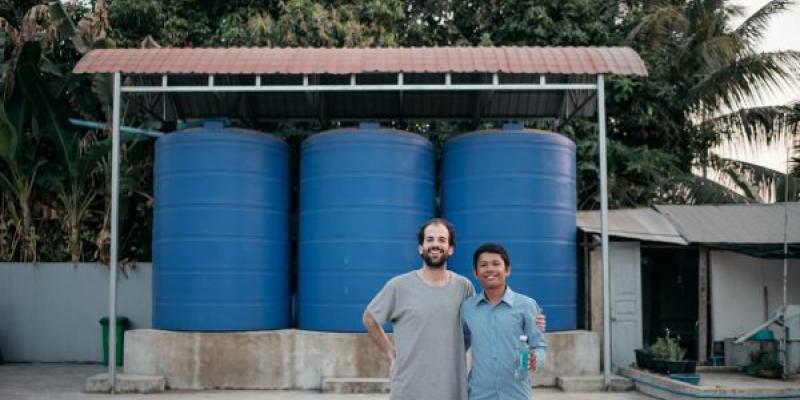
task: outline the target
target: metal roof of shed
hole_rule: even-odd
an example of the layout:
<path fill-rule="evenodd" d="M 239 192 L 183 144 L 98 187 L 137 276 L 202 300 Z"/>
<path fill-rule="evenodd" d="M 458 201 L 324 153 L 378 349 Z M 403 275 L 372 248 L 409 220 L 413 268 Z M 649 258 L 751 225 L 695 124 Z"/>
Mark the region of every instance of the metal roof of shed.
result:
<path fill-rule="evenodd" d="M 598 74 L 647 75 L 645 64 L 634 50 L 621 47 L 431 47 L 427 48 L 215 48 L 95 49 L 86 54 L 73 69 L 75 73 L 123 73 L 126 77 L 122 92 L 150 92 L 147 98 L 134 104 L 167 121 L 206 118 L 214 115 L 259 122 L 281 121 L 446 120 L 507 120 L 541 118 L 567 119 L 595 115 L 596 102 L 592 101 Z"/>
<path fill-rule="evenodd" d="M 689 243 L 680 235 L 667 218 L 650 208 L 641 208 L 643 209 L 610 210 L 608 219 L 609 223 L 608 231 L 610 236 L 649 241 L 679 244 L 684 245 Z M 585 232 L 600 233 L 600 211 L 578 211 L 577 216 L 577 226 Z"/>
<path fill-rule="evenodd" d="M 787 242 L 792 243 L 800 243 L 800 203 L 773 204 L 711 205 L 663 205 L 655 206 L 656 210 L 669 219 L 684 238 L 690 242 L 713 244 L 780 244 L 784 243 L 784 204 L 788 213 L 787 234 Z"/>
<path fill-rule="evenodd" d="M 697 205 L 657 205 L 652 209 L 626 209 L 609 211 L 609 235 L 620 237 L 671 243 L 732 244 L 782 244 L 784 240 L 784 203 L 772 204 Z M 800 243 L 800 203 L 787 203 L 788 218 L 787 229 L 787 243 Z M 576 224 L 582 231 L 596 233 L 600 232 L 599 219 L 599 211 L 579 211 Z"/>
<path fill-rule="evenodd" d="M 800 258 L 800 203 L 786 203 L 773 204 L 683 205 L 658 205 L 651 209 L 626 209 L 609 211 L 609 235 L 615 237 L 676 244 L 700 244 L 713 248 L 734 251 L 764 258 L 783 258 L 784 228 L 784 211 L 788 217 L 786 228 L 789 258 Z M 577 227 L 585 232 L 600 233 L 600 211 L 579 211 L 577 218 Z"/>
<path fill-rule="evenodd" d="M 457 73 L 486 72 L 490 73 L 592 75 L 600 74 L 636 75 L 647 76 L 647 69 L 638 54 L 630 48 L 619 47 L 418 47 L 414 48 L 168 48 L 146 49 L 100 49 L 89 51 L 74 68 L 74 73 L 181 74 L 350 74 L 375 73 Z"/>

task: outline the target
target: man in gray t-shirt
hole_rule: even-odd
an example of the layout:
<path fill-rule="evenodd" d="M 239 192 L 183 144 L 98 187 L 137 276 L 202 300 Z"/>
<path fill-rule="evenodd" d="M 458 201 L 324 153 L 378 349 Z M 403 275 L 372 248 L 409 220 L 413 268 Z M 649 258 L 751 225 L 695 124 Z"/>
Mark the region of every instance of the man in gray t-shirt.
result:
<path fill-rule="evenodd" d="M 450 223 L 442 219 L 434 219 L 425 223 L 418 234 L 418 248 L 424 264 L 420 269 L 392 278 L 368 305 L 363 318 L 369 335 L 390 359 L 392 372 L 391 400 L 460 400 L 466 398 L 466 365 L 462 326 L 459 314 L 461 302 L 474 293 L 473 285 L 466 278 L 447 270 L 446 261 L 453 253 L 455 231 Z M 393 323 L 395 343 L 390 342 L 381 325 L 387 321 Z"/>
<path fill-rule="evenodd" d="M 391 399 L 423 400 L 428 399 L 458 400 L 466 399 L 466 367 L 462 325 L 459 319 L 459 311 L 462 300 L 471 296 L 475 290 L 469 280 L 450 271 L 449 282 L 442 286 L 431 286 L 420 277 L 417 271 L 411 271 L 390 280 L 379 294 L 370 303 L 367 309 L 378 321 L 388 321 L 393 323 L 395 352 L 394 373 L 391 388 Z"/>

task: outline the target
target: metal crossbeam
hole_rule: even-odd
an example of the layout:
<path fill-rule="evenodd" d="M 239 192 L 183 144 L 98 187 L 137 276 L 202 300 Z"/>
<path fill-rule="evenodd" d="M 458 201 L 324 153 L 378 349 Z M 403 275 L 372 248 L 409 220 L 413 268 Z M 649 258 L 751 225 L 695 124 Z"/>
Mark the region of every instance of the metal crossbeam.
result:
<path fill-rule="evenodd" d="M 392 84 L 370 85 L 252 85 L 244 85 L 228 86 L 209 83 L 208 85 L 196 86 L 121 86 L 121 91 L 127 93 L 153 93 L 200 92 L 365 92 L 388 91 L 533 91 L 593 90 L 597 90 L 597 85 L 593 84 L 488 84 Z"/>
<path fill-rule="evenodd" d="M 557 91 L 580 90 L 596 90 L 598 86 L 593 83 L 547 83 L 545 75 L 540 75 L 537 83 L 500 83 L 499 73 L 492 74 L 492 84 L 452 84 L 452 73 L 445 74 L 443 83 L 425 84 L 405 84 L 404 73 L 397 73 L 396 83 L 380 84 L 358 84 L 356 74 L 349 75 L 349 84 L 331 85 L 309 84 L 309 75 L 303 75 L 301 84 L 295 85 L 263 85 L 261 76 L 255 76 L 255 82 L 251 85 L 221 85 L 216 82 L 213 75 L 207 75 L 207 85 L 180 85 L 172 86 L 168 85 L 168 76 L 163 74 L 160 85 L 130 85 L 120 87 L 121 91 L 125 93 L 181 93 L 192 92 L 196 93 L 205 92 L 364 92 L 387 91 Z"/>

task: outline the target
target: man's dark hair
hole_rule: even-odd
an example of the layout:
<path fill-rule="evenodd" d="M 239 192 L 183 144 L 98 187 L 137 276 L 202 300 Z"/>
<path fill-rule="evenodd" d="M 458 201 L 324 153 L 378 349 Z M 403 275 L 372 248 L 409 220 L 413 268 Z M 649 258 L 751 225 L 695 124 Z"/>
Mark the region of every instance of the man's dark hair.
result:
<path fill-rule="evenodd" d="M 500 256 L 504 262 L 507 269 L 511 266 L 510 261 L 508 254 L 506 250 L 502 245 L 495 243 L 485 243 L 476 249 L 473 255 L 473 268 L 477 270 L 478 261 L 481 254 L 486 253 L 496 254 Z"/>
<path fill-rule="evenodd" d="M 418 244 L 422 245 L 424 241 L 425 232 L 424 232 L 427 227 L 434 224 L 440 224 L 446 227 L 448 231 L 449 241 L 449 245 L 454 248 L 456 241 L 456 233 L 453 224 L 445 219 L 441 218 L 433 218 L 430 219 L 420 226 L 418 233 Z"/>

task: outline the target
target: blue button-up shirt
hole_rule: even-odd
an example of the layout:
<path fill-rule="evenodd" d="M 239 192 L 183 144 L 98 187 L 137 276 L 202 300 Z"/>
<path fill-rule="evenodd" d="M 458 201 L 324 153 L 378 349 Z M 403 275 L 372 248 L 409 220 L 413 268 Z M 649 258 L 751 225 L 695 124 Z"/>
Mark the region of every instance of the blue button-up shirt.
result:
<path fill-rule="evenodd" d="M 472 368 L 469 374 L 469 400 L 528 400 L 530 396 L 530 375 L 519 381 L 515 379 L 516 356 L 520 335 L 528 336 L 528 343 L 534 350 L 537 357 L 537 369 L 544 365 L 546 358 L 546 343 L 543 333 L 535 326 L 535 318 L 540 309 L 537 303 L 529 297 L 514 292 L 507 286 L 502 300 L 494 306 L 487 300 L 483 292 L 466 299 L 461 305 L 461 316 L 464 328 L 466 345 L 472 348 Z"/>

